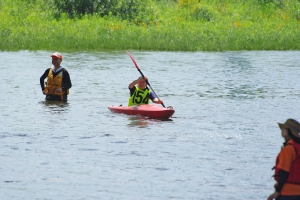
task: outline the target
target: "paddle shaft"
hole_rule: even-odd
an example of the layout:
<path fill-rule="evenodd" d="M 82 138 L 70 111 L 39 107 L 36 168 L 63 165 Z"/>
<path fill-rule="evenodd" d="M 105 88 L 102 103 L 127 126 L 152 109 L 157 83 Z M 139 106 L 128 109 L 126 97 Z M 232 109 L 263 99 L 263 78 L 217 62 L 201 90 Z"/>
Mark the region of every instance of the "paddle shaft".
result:
<path fill-rule="evenodd" d="M 135 66 L 139 72 L 142 76 L 143 77 L 145 77 L 141 70 L 139 68 L 136 62 L 132 56 L 128 51 L 126 51 L 128 55 L 129 55 Z M 151 91 L 155 94 L 158 99 L 159 99 L 158 95 L 157 95 L 151 86 L 147 78 L 146 82 L 149 87 L 150 87 Z M 162 106 L 165 107 L 165 106 L 162 102 Z"/>

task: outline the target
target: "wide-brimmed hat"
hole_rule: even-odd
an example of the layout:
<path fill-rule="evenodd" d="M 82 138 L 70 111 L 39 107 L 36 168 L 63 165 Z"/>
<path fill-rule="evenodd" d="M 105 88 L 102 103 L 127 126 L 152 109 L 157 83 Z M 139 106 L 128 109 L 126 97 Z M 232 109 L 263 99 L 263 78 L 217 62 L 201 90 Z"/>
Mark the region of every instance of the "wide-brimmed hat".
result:
<path fill-rule="evenodd" d="M 299 122 L 295 121 L 297 120 L 291 119 L 287 119 L 285 123 L 284 124 L 280 123 L 278 123 L 279 127 L 282 129 L 290 129 L 291 132 L 295 137 L 300 138 L 300 126 Z"/>
<path fill-rule="evenodd" d="M 56 52 L 51 55 L 52 59 L 53 57 L 57 58 L 62 59 L 62 57 L 61 53 L 57 52 Z"/>

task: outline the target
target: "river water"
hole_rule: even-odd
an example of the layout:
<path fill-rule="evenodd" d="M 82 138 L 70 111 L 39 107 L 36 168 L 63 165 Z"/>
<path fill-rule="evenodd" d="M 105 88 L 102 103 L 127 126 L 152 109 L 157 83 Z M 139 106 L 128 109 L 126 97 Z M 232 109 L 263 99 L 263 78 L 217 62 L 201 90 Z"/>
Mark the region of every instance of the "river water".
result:
<path fill-rule="evenodd" d="M 288 117 L 300 120 L 299 99 L 300 51 L 252 51 L 230 52 L 160 52 L 130 51 L 143 73 L 147 76 L 152 87 L 166 106 L 174 106 L 175 113 L 171 120 L 163 121 L 111 113 L 106 107 L 110 105 L 126 105 L 129 95 L 128 84 L 140 76 L 129 56 L 123 51 L 99 52 L 61 52 L 64 58 L 62 64 L 69 72 L 73 83 L 67 103 L 46 103 L 39 84 L 39 78 L 51 64 L 50 51 L 21 51 L 17 52 L 0 52 L 1 67 L 0 102 L 0 200 L 81 200 L 108 199 L 137 200 L 178 199 L 182 200 L 201 199 L 258 199 L 266 199 L 273 191 L 272 168 L 283 141 L 277 122 L 284 122 Z"/>

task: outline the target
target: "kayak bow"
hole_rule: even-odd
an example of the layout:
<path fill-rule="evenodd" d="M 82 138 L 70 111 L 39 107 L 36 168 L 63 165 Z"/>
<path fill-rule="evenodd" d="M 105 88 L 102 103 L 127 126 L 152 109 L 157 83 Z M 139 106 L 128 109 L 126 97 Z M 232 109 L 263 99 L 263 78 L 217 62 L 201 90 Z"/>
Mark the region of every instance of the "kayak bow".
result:
<path fill-rule="evenodd" d="M 175 110 L 171 108 L 166 108 L 150 104 L 146 104 L 148 105 L 142 105 L 126 107 L 120 106 L 108 106 L 108 109 L 112 112 L 117 113 L 121 113 L 129 115 L 136 115 L 145 116 L 151 118 L 156 118 L 167 119 L 171 117 L 174 114 Z"/>

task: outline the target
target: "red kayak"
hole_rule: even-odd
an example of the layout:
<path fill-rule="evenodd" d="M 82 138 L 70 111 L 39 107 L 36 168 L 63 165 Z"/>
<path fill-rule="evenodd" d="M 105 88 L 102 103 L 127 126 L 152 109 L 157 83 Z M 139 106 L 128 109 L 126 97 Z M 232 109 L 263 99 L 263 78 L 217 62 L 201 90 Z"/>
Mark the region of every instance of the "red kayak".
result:
<path fill-rule="evenodd" d="M 171 117 L 174 113 L 176 111 L 172 108 L 165 108 L 160 106 L 149 104 L 145 105 L 142 105 L 126 107 L 120 106 L 108 106 L 108 109 L 113 112 L 116 113 L 121 113 L 129 115 L 136 115 L 145 116 L 151 118 L 156 118 L 167 119 Z"/>

